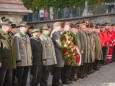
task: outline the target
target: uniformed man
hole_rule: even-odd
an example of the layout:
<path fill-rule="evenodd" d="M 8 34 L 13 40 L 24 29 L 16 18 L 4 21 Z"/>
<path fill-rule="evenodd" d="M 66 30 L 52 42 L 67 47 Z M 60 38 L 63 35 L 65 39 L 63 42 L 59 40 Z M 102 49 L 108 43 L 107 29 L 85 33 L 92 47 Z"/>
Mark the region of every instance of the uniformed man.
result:
<path fill-rule="evenodd" d="M 62 68 L 62 76 L 61 77 L 62 77 L 62 82 L 63 84 L 71 84 L 72 82 L 69 80 L 70 74 L 72 73 L 70 72 L 71 71 L 71 61 L 69 61 L 70 59 L 69 60 L 64 59 L 65 61 L 64 67 Z M 70 24 L 71 24 L 70 22 L 66 22 L 64 23 L 64 28 L 62 32 L 62 35 L 61 35 L 61 42 L 63 42 L 65 38 L 66 39 L 66 37 L 65 34 L 69 34 L 70 36 L 71 32 L 70 32 L 70 29 L 71 27 L 70 27 Z M 66 47 L 64 45 L 66 45 L 67 43 L 66 44 L 62 45 L 63 43 L 61 43 L 61 45 L 63 49 L 63 53 L 64 53 L 64 48 Z M 67 57 L 64 55 L 64 58 Z M 68 38 L 67 38 L 68 39 Z M 68 61 L 69 61 L 69 62 Z"/>
<path fill-rule="evenodd" d="M 78 80 L 77 75 L 78 77 L 77 73 L 78 71 L 78 67 L 81 66 L 81 52 L 80 51 L 81 47 L 79 38 L 77 32 L 78 34 L 78 31 L 79 27 L 78 27 L 74 24 L 69 25 L 71 26 L 71 30 L 70 28 L 71 32 L 75 35 L 74 39 L 75 38 L 74 40 L 78 40 L 77 41 L 76 47 L 77 45 L 79 49 L 79 52 L 80 56 L 79 61 L 76 65 L 72 65 L 71 70 L 70 78 L 68 78 L 72 81 L 77 81 Z"/>
<path fill-rule="evenodd" d="M 62 86 L 62 83 L 60 82 L 61 78 L 61 72 L 62 68 L 64 65 L 64 59 L 62 51 L 61 42 L 61 34 L 60 33 L 62 30 L 61 22 L 56 22 L 53 24 L 53 28 L 54 28 L 51 33 L 51 37 L 53 42 L 56 54 L 57 63 L 54 68 L 53 75 L 53 77 L 52 86 Z"/>
<path fill-rule="evenodd" d="M 115 61 L 115 24 L 112 24 L 112 29 L 113 41 L 113 49 L 112 60 Z"/>
<path fill-rule="evenodd" d="M 57 59 L 56 58 L 54 46 L 52 41 L 50 37 L 49 37 L 51 29 L 50 31 L 50 28 L 46 25 L 44 25 L 42 29 L 42 33 L 40 37 L 40 38 L 42 42 L 43 50 L 43 54 L 42 52 L 43 56 L 43 62 L 42 75 L 41 79 L 40 86 L 47 86 L 47 83 L 50 71 L 51 71 L 52 65 L 53 65 L 57 64 Z"/>
<path fill-rule="evenodd" d="M 95 46 L 96 48 L 94 39 L 93 34 L 93 28 L 95 28 L 95 27 L 92 23 L 90 24 L 89 25 L 89 31 L 88 36 L 89 34 L 90 43 L 89 48 L 90 46 L 89 50 L 89 54 L 90 52 L 89 57 L 89 61 L 88 74 L 90 74 L 94 72 L 93 65 L 93 64 L 95 61 Z"/>
<path fill-rule="evenodd" d="M 15 25 L 17 24 L 11 24 L 11 28 L 12 26 L 11 31 L 11 32 L 13 36 L 18 32 L 18 26 Z"/>
<path fill-rule="evenodd" d="M 103 54 L 103 59 L 102 64 L 106 64 L 108 62 L 106 62 L 108 50 L 108 46 L 107 48 L 108 44 L 107 31 L 105 30 L 105 26 L 104 24 L 102 28 L 101 26 L 100 32 L 100 36 L 102 48 Z"/>
<path fill-rule="evenodd" d="M 11 34 L 13 38 L 14 36 L 18 31 L 18 26 L 15 25 L 17 24 L 11 24 Z M 12 75 L 13 75 L 12 79 L 14 80 L 12 82 L 14 86 L 16 83 L 16 69 L 13 69 Z"/>
<path fill-rule="evenodd" d="M 85 78 L 83 77 L 87 76 L 87 63 L 88 59 L 87 61 L 88 58 L 87 47 L 88 49 L 87 42 L 88 44 L 87 39 L 87 34 L 85 28 L 86 30 L 86 23 L 83 21 L 84 22 L 80 23 L 80 32 L 79 30 L 80 43 L 82 43 L 81 46 L 82 50 L 81 48 L 82 54 L 82 59 L 83 65 L 81 65 L 80 70 L 78 75 L 80 75 L 77 77 L 81 78 Z"/>
<path fill-rule="evenodd" d="M 10 23 L 9 19 L 6 19 L 2 21 L 1 26 L 2 24 L 2 29 L 0 29 L 0 86 L 12 86 L 12 69 L 16 68 L 16 60 L 14 56 L 12 56 L 16 53 L 13 52 L 12 40 L 12 36 L 8 33 L 11 31 L 11 21 Z"/>
<path fill-rule="evenodd" d="M 32 31 L 34 28 L 34 26 L 32 25 L 28 28 L 27 35 L 30 37 L 32 37 Z"/>
<path fill-rule="evenodd" d="M 100 28 L 101 26 L 100 25 L 96 25 L 95 29 L 93 30 L 95 41 L 96 39 L 95 44 L 96 44 L 95 51 L 96 54 L 95 55 L 96 60 L 94 64 L 94 69 L 97 70 L 101 67 L 101 60 L 103 60 L 103 58 L 102 47 L 100 38 L 99 34 L 100 32 Z"/>
<path fill-rule="evenodd" d="M 21 22 L 20 24 L 19 31 L 14 37 L 14 45 L 16 53 L 16 57 L 17 67 L 17 74 L 18 82 L 18 86 L 26 86 L 28 73 L 29 71 L 29 67 L 32 66 L 32 54 L 30 41 L 29 37 L 26 33 L 28 29 L 27 27 L 27 23 L 25 22 Z"/>
<path fill-rule="evenodd" d="M 31 76 L 32 74 L 31 86 L 37 86 L 40 82 L 41 81 L 42 67 L 43 63 L 42 54 L 43 51 L 41 42 L 40 38 L 41 32 L 39 28 L 37 27 L 33 29 L 32 33 L 32 37 L 30 39 L 32 49 L 33 61 L 32 60 L 33 66 L 31 68 Z"/>

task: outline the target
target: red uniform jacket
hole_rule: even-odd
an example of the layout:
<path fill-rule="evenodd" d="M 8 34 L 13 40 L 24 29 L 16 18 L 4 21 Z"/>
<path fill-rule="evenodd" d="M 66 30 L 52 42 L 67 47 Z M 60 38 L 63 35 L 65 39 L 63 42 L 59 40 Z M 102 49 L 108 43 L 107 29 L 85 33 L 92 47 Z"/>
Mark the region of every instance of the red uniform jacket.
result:
<path fill-rule="evenodd" d="M 100 31 L 100 38 L 102 46 L 107 46 L 108 44 L 109 39 L 106 31 Z"/>
<path fill-rule="evenodd" d="M 113 46 L 115 46 L 115 28 L 113 28 L 111 34 L 112 32 L 113 42 Z"/>
<path fill-rule="evenodd" d="M 108 44 L 112 44 L 113 40 L 113 37 L 112 32 L 108 31 L 106 31 L 107 35 Z"/>

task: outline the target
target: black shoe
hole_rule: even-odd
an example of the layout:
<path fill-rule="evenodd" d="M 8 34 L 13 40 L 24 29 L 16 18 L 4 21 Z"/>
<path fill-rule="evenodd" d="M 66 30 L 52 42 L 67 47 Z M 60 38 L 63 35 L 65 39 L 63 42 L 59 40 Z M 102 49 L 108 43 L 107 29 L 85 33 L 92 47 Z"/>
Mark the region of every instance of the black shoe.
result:
<path fill-rule="evenodd" d="M 78 78 L 83 78 L 86 77 L 82 74 L 78 74 Z"/>
<path fill-rule="evenodd" d="M 79 79 L 74 77 L 73 78 L 69 78 L 70 81 L 77 81 Z"/>
<path fill-rule="evenodd" d="M 69 81 L 62 81 L 63 84 L 72 84 L 72 82 L 68 80 Z"/>
<path fill-rule="evenodd" d="M 87 74 L 91 74 L 93 72 L 89 71 L 88 70 Z"/>

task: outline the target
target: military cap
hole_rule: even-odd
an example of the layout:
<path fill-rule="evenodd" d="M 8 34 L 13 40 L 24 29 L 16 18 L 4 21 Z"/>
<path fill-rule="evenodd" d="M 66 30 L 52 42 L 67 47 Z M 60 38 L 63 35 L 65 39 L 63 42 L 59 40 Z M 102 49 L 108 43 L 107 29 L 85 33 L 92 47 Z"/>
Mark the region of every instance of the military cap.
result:
<path fill-rule="evenodd" d="M 17 24 L 11 24 L 12 29 L 13 28 L 17 28 L 18 26 L 15 25 Z"/>
<path fill-rule="evenodd" d="M 72 23 L 70 26 L 72 28 L 77 28 L 77 26 L 76 25 Z"/>
<path fill-rule="evenodd" d="M 40 32 L 40 29 L 38 28 L 34 28 L 32 31 L 32 33 L 36 32 Z"/>
<path fill-rule="evenodd" d="M 105 24 L 102 24 L 102 26 L 105 26 Z"/>
<path fill-rule="evenodd" d="M 8 19 L 4 19 L 1 24 L 2 25 L 12 24 L 12 22 Z"/>
<path fill-rule="evenodd" d="M 106 22 L 105 21 L 104 26 L 109 25 L 109 24 L 110 23 Z"/>
<path fill-rule="evenodd" d="M 111 25 L 111 26 L 115 26 L 115 23 L 114 23 L 112 24 Z"/>
<path fill-rule="evenodd" d="M 31 27 L 30 25 L 28 29 L 34 29 L 35 28 L 32 24 Z"/>
<path fill-rule="evenodd" d="M 21 21 L 19 27 L 27 27 L 27 22 L 26 21 L 22 21 L 22 23 Z"/>
<path fill-rule="evenodd" d="M 44 25 L 42 28 L 42 30 L 49 30 L 50 28 L 49 29 L 48 25 Z"/>
<path fill-rule="evenodd" d="M 76 24 L 77 26 L 77 24 L 81 24 L 81 22 L 79 20 Z"/>
<path fill-rule="evenodd" d="M 1 18 L 2 21 L 6 19 L 4 16 Z"/>

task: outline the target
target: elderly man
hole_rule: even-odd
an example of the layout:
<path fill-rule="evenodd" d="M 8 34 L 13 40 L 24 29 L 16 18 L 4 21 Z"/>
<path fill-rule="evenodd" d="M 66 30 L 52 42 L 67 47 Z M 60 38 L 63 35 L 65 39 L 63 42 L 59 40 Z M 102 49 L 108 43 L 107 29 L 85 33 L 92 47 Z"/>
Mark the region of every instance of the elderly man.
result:
<path fill-rule="evenodd" d="M 18 82 L 18 86 L 26 86 L 27 78 L 29 70 L 29 68 L 32 64 L 32 54 L 30 41 L 29 37 L 26 33 L 28 29 L 27 26 L 26 22 L 21 22 L 20 24 L 19 31 L 14 37 L 14 46 L 16 50 L 14 51 L 16 51 L 16 55 L 17 69 L 17 74 Z"/>
<path fill-rule="evenodd" d="M 49 75 L 52 65 L 58 64 L 57 63 L 55 52 L 54 46 L 52 41 L 49 36 L 50 32 L 50 28 L 48 26 L 44 25 L 42 29 L 42 33 L 40 38 L 42 42 L 43 50 L 43 67 L 42 71 L 41 84 L 40 82 L 41 86 L 47 86 L 47 82 Z"/>
<path fill-rule="evenodd" d="M 33 29 L 32 34 L 33 35 L 30 39 L 32 49 L 33 59 L 33 66 L 31 68 L 31 72 L 32 78 L 31 82 L 32 80 L 31 85 L 32 86 L 36 86 L 40 83 L 41 79 L 42 67 L 43 63 L 42 60 L 42 51 L 43 51 L 41 42 L 40 37 L 41 33 L 39 28 L 35 27 L 37 28 Z"/>
<path fill-rule="evenodd" d="M 64 65 L 64 60 L 61 46 L 61 37 L 60 32 L 62 31 L 61 22 L 55 22 L 53 25 L 53 29 L 51 35 L 51 36 L 54 46 L 56 54 L 57 63 L 54 68 L 53 75 L 53 79 L 52 86 L 62 86 L 64 85 L 60 82 L 61 76 L 61 70 Z"/>
<path fill-rule="evenodd" d="M 12 86 L 12 69 L 16 68 L 16 61 L 13 55 L 16 53 L 13 52 L 12 41 L 12 35 L 11 37 L 9 33 L 11 30 L 11 21 L 10 23 L 9 19 L 5 19 L 4 21 L 3 19 L 2 25 L 2 29 L 0 29 L 0 86 Z"/>

